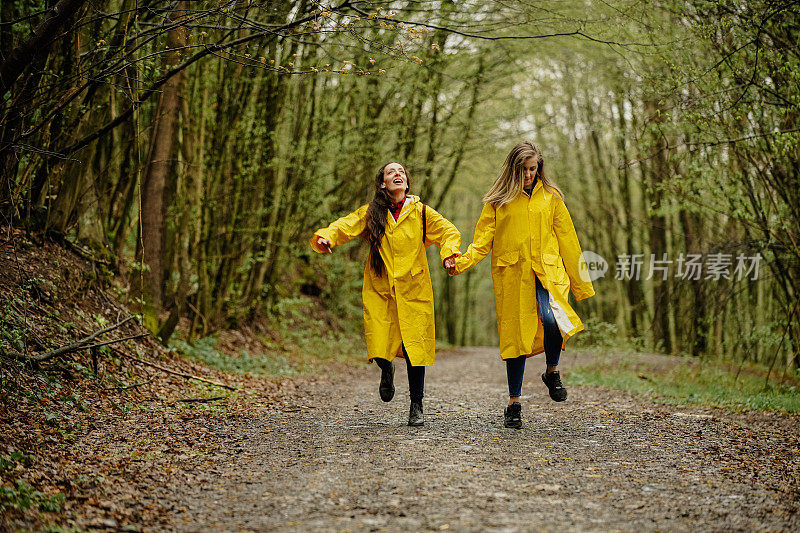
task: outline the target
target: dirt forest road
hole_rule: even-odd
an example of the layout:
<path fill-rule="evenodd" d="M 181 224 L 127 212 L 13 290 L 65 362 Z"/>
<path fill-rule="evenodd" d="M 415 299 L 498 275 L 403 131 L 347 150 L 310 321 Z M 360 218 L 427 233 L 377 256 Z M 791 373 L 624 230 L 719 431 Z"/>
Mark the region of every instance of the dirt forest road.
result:
<path fill-rule="evenodd" d="M 401 359 L 396 376 L 397 395 L 390 404 L 381 403 L 377 391 L 379 372 L 373 367 L 327 383 L 307 386 L 296 407 L 239 418 L 234 425 L 214 429 L 225 433 L 230 446 L 207 458 L 211 464 L 185 474 L 184 480 L 154 496 L 171 511 L 172 528 L 183 531 L 383 531 L 536 531 L 700 531 L 800 531 L 798 508 L 798 417 L 763 414 L 742 414 L 658 405 L 617 391 L 568 385 L 570 397 L 563 405 L 551 402 L 540 379 L 542 360 L 529 360 L 523 392 L 523 430 L 503 429 L 502 412 L 506 392 L 504 369 L 493 349 L 460 349 L 440 356 L 426 376 L 425 427 L 407 427 L 408 402 L 405 369 Z M 577 356 L 566 356 L 566 370 Z"/>

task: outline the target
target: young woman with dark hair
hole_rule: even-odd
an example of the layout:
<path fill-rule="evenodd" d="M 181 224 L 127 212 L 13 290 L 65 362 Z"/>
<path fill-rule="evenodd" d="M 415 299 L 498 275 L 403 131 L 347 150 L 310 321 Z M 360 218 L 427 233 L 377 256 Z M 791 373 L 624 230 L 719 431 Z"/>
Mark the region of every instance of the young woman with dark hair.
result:
<path fill-rule="evenodd" d="M 408 424 L 412 426 L 424 425 L 422 401 L 424 394 L 425 367 L 433 365 L 435 356 L 435 338 L 433 294 L 425 247 L 431 244 L 438 245 L 444 268 L 452 268 L 459 253 L 460 233 L 451 223 L 433 209 L 423 204 L 418 197 L 409 195 L 410 180 L 404 167 L 398 163 L 389 163 L 380 168 L 375 179 L 375 197 L 369 204 L 315 232 L 310 241 L 312 248 L 319 253 L 332 253 L 332 249 L 361 235 L 369 243 L 370 251 L 365 269 L 362 293 L 368 358 L 381 368 L 379 393 L 382 400 L 388 402 L 394 395 L 394 357 L 401 356 L 406 359 L 411 402 Z"/>
<path fill-rule="evenodd" d="M 515 146 L 509 154 L 499 175 L 484 198 L 485 204 L 475 229 L 473 242 L 465 253 L 455 261 L 455 268 L 448 269 L 451 274 L 462 273 L 475 265 L 492 251 L 492 272 L 501 358 L 505 361 L 510 399 L 504 411 L 504 426 L 512 428 L 522 428 L 520 397 L 526 358 L 544 352 L 546 356 L 546 370 L 541 377 L 548 389 L 551 399 L 557 402 L 567 400 L 567 391 L 561 381 L 557 368 L 561 351 L 569 337 L 583 329 L 583 323 L 567 301 L 570 288 L 578 301 L 594 295 L 594 290 L 587 271 L 581 274 L 582 253 L 575 230 L 560 189 L 545 175 L 543 157 L 539 148 L 527 141 Z"/>

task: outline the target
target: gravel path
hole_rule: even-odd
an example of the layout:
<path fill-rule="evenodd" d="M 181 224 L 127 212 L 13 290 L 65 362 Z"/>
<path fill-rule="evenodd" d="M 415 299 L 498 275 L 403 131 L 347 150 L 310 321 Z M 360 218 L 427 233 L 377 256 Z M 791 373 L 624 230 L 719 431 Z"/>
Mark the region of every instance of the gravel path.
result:
<path fill-rule="evenodd" d="M 460 349 L 440 356 L 426 375 L 425 427 L 407 427 L 408 402 L 405 368 L 400 359 L 396 376 L 397 393 L 392 403 L 381 403 L 377 391 L 379 372 L 374 366 L 324 383 L 308 383 L 295 407 L 253 414 L 214 430 L 225 434 L 228 448 L 206 457 L 203 466 L 185 474 L 183 484 L 165 488 L 158 500 L 172 510 L 172 525 L 176 530 L 283 531 L 455 530 L 459 531 L 716 530 L 800 530 L 798 511 L 799 458 L 798 417 L 764 414 L 746 415 L 659 405 L 617 391 L 569 385 L 569 363 L 564 372 L 570 399 L 562 404 L 551 402 L 539 377 L 544 360 L 529 360 L 523 395 L 523 430 L 504 429 L 501 421 L 506 392 L 504 368 L 493 348 Z"/>

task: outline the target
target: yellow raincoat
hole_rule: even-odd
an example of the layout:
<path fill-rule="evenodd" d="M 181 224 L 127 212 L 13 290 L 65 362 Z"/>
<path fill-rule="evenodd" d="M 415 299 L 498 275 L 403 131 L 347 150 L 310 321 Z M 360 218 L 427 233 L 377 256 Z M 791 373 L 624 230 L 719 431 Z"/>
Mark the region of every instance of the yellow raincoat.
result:
<path fill-rule="evenodd" d="M 379 250 L 387 271 L 378 278 L 367 261 L 362 292 L 367 350 L 370 359 L 378 357 L 392 360 L 402 353 L 401 344 L 405 345 L 411 364 L 415 366 L 432 366 L 435 358 L 435 331 L 433 293 L 425 246 L 435 244 L 439 246 L 442 260 L 459 253 L 460 233 L 452 224 L 430 206 L 426 206 L 426 241 L 423 247 L 422 203 L 418 197 L 409 195 L 397 220 L 388 212 L 386 230 Z M 326 251 L 317 246 L 316 241 L 319 236 L 330 240 L 333 247 L 341 245 L 362 234 L 366 226 L 367 204 L 352 213 L 315 232 L 310 241 L 312 248 L 319 253 Z"/>
<path fill-rule="evenodd" d="M 538 313 L 534 273 L 550 294 L 550 304 L 563 338 L 562 350 L 568 338 L 583 329 L 583 324 L 568 302 L 568 294 L 570 287 L 578 301 L 594 295 L 594 289 L 588 277 L 581 250 L 571 218 L 563 201 L 558 195 L 546 190 L 538 180 L 529 198 L 522 190 L 514 200 L 496 209 L 490 204 L 485 204 L 476 226 L 473 242 L 464 255 L 456 259 L 456 272 L 461 273 L 477 264 L 491 251 L 492 255 L 491 269 L 494 288 L 501 357 L 507 360 L 525 354 L 532 356 L 543 352 L 543 329 Z"/>

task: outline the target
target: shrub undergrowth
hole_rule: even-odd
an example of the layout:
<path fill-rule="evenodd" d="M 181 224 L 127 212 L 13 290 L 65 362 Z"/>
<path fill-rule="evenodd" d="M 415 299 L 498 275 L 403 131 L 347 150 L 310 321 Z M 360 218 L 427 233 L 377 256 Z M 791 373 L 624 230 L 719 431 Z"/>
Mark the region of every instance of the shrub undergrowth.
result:
<path fill-rule="evenodd" d="M 311 311 L 313 304 L 308 297 L 282 299 L 274 306 L 270 318 L 270 324 L 274 331 L 273 336 L 260 335 L 258 340 L 263 350 L 255 351 L 241 349 L 233 355 L 218 348 L 219 334 L 214 334 L 191 343 L 178 339 L 171 341 L 171 347 L 180 353 L 223 371 L 243 374 L 247 373 L 271 377 L 290 376 L 309 373 L 331 361 L 357 365 L 364 364 L 365 354 L 364 344 L 355 327 L 346 329 L 332 328 L 323 319 L 314 317 Z"/>

